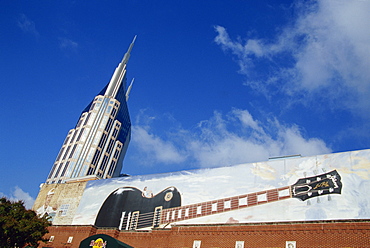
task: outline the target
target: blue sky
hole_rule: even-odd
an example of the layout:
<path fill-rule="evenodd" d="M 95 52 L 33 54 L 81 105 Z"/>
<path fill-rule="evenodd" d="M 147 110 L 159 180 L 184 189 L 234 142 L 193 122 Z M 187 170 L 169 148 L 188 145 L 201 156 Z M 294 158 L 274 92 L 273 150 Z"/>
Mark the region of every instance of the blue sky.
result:
<path fill-rule="evenodd" d="M 138 35 L 128 66 L 128 80 L 136 79 L 128 102 L 132 121 L 132 140 L 124 162 L 123 172 L 134 175 L 221 166 L 266 160 L 270 157 L 297 154 L 305 156 L 369 148 L 370 72 L 370 1 L 352 0 L 324 1 L 187 1 L 132 1 L 40 1 L 36 3 L 28 1 L 1 1 L 0 6 L 1 34 L 0 38 L 1 120 L 0 158 L 3 175 L 0 185 L 0 194 L 13 199 L 24 199 L 29 207 L 37 195 L 40 184 L 44 182 L 68 131 L 75 125 L 80 113 L 109 80 L 134 36 Z"/>

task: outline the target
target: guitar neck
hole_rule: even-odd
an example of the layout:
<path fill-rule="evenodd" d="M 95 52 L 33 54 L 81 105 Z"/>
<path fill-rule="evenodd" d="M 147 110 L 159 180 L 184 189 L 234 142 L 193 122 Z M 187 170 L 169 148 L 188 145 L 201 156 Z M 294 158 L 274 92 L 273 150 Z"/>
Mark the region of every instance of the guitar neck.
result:
<path fill-rule="evenodd" d="M 221 213 L 225 212 L 249 207 L 277 201 L 289 198 L 292 198 L 291 190 L 291 186 L 287 186 L 285 187 L 252 193 L 216 200 L 195 204 L 189 205 L 166 209 L 162 209 L 161 213 L 160 224 L 164 224 L 190 219 L 206 216 L 213 214 Z"/>

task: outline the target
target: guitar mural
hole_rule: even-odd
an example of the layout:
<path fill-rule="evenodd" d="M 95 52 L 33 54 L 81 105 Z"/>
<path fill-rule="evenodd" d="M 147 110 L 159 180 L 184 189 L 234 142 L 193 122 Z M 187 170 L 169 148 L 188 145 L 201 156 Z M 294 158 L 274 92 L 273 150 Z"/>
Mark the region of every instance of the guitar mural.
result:
<path fill-rule="evenodd" d="M 175 187 L 170 187 L 162 191 L 158 194 L 152 197 L 145 196 L 145 193 L 134 187 L 123 187 L 116 190 L 110 194 L 103 204 L 99 212 L 95 222 L 95 225 L 99 227 L 118 227 L 119 229 L 132 230 L 146 227 L 153 226 L 153 220 L 156 213 L 156 208 L 163 209 L 177 207 L 181 205 L 181 197 L 178 191 Z"/>
<path fill-rule="evenodd" d="M 155 195 L 147 195 L 142 191 L 134 187 L 121 187 L 112 192 L 103 203 L 96 218 L 95 223 L 96 227 L 113 227 L 122 230 L 135 230 L 143 228 L 155 228 L 175 222 L 211 215 L 278 201 L 291 198 L 297 198 L 304 201 L 310 198 L 330 194 L 341 194 L 342 186 L 341 177 L 336 170 L 312 177 L 301 178 L 294 185 L 252 193 L 199 203 L 181 206 L 181 196 L 176 187 L 169 187 Z"/>

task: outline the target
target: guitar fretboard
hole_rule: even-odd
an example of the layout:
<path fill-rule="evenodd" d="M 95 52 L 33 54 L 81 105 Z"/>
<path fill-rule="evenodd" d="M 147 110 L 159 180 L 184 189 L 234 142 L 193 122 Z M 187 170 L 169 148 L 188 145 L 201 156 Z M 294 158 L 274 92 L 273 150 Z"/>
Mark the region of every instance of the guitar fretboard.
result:
<path fill-rule="evenodd" d="M 195 204 L 189 205 L 166 209 L 162 210 L 160 221 L 160 224 L 163 224 L 190 219 L 230 211 L 267 203 L 281 200 L 291 198 L 291 186 L 287 186 L 285 187 L 253 193 L 232 197 L 216 200 Z"/>

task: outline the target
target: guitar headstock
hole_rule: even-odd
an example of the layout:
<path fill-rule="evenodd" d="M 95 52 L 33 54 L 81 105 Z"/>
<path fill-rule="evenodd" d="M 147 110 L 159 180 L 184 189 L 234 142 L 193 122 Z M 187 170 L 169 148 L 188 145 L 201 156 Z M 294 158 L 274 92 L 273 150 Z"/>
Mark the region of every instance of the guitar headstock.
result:
<path fill-rule="evenodd" d="M 323 174 L 311 177 L 299 179 L 296 183 L 291 186 L 292 192 L 292 197 L 298 198 L 303 201 L 304 201 L 310 198 L 328 194 L 341 194 L 342 185 L 340 176 L 336 170 Z"/>

